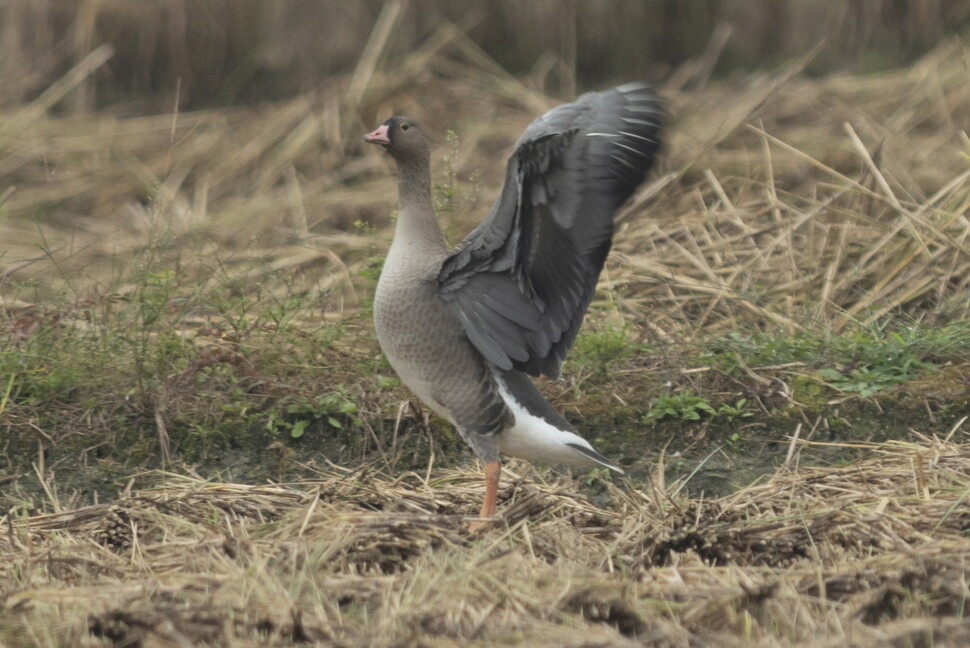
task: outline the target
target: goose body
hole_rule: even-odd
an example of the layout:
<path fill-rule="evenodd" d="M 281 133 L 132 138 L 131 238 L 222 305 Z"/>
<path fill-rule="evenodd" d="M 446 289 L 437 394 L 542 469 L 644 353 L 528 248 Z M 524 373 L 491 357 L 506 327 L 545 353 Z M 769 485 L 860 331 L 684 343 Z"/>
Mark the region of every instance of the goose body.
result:
<path fill-rule="evenodd" d="M 500 454 L 572 466 L 602 466 L 621 473 L 621 468 L 598 453 L 543 397 L 526 374 L 556 376 L 578 331 L 612 241 L 613 215 L 642 181 L 658 150 L 661 109 L 658 100 L 647 83 L 633 83 L 601 92 L 584 94 L 576 102 L 556 107 L 531 123 L 520 137 L 509 160 L 503 190 L 482 222 L 454 249 L 449 251 L 433 210 L 430 175 L 430 145 L 422 128 L 408 117 L 392 117 L 363 139 L 383 147 L 397 161 L 399 209 L 395 232 L 375 294 L 374 319 L 378 341 L 401 380 L 425 404 L 452 423 L 486 466 L 486 494 L 481 516 L 494 516 Z"/>

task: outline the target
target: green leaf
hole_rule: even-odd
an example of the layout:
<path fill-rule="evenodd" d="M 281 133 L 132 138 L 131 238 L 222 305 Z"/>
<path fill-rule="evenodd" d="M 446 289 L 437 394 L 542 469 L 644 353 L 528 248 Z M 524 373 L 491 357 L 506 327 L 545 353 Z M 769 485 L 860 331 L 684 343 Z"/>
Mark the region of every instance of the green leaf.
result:
<path fill-rule="evenodd" d="M 306 429 L 310 422 L 311 421 L 305 419 L 296 422 L 292 426 L 290 434 L 292 438 L 300 438 L 304 433 Z"/>

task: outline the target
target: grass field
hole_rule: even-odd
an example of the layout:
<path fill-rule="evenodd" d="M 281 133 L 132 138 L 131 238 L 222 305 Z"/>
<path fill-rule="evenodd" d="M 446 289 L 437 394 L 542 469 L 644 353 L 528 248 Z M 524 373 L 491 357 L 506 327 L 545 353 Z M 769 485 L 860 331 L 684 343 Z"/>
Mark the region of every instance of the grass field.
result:
<path fill-rule="evenodd" d="M 376 35 L 353 71 L 318 91 L 267 104 L 146 114 L 122 108 L 75 112 L 58 110 L 112 55 L 96 47 L 44 91 L 0 114 L 0 646 L 608 646 L 962 646 L 968 643 L 970 449 L 965 422 L 970 413 L 970 137 L 970 54 L 959 40 L 946 41 L 907 68 L 872 74 L 807 75 L 810 56 L 765 72 L 714 79 L 718 50 L 676 68 L 660 87 L 671 116 L 661 166 L 621 213 L 614 250 L 563 382 L 542 385 L 553 401 L 632 475 L 572 474 L 512 461 L 501 494 L 501 520 L 473 533 L 463 523 L 481 500 L 480 471 L 451 431 L 413 406 L 375 347 L 368 305 L 389 239 L 396 195 L 391 165 L 358 139 L 391 111 L 406 110 L 437 134 L 434 171 L 439 212 L 453 242 L 476 223 L 496 192 L 508 148 L 531 117 L 553 104 L 540 73 L 514 77 L 450 23 L 406 55 L 386 60 Z M 729 489 L 699 487 L 695 474 L 721 460 L 733 464 L 774 447 L 757 478 L 728 477 Z"/>

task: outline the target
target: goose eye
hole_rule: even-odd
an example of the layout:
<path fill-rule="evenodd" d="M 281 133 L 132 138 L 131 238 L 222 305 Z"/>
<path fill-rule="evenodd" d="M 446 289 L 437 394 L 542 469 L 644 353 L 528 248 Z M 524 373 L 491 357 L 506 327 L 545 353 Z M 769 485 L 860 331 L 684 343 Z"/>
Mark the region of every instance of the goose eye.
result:
<path fill-rule="evenodd" d="M 406 131 L 410 128 L 410 126 L 408 122 L 403 122 L 400 126 L 401 130 Z"/>

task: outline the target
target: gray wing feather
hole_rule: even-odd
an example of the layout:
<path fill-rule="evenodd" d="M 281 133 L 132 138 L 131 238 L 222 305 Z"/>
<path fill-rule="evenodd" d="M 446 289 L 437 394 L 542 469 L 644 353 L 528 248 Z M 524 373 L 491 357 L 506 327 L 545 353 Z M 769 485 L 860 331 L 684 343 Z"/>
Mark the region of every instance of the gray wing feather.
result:
<path fill-rule="evenodd" d="M 440 295 L 465 328 L 466 334 L 486 359 L 497 367 L 556 377 L 581 324 L 611 244 L 614 214 L 642 181 L 657 152 L 662 112 L 659 101 L 648 84 L 637 82 L 602 92 L 585 94 L 573 103 L 556 107 L 531 123 L 520 137 L 508 163 L 504 187 L 483 222 L 468 235 L 443 263 L 438 278 Z"/>

